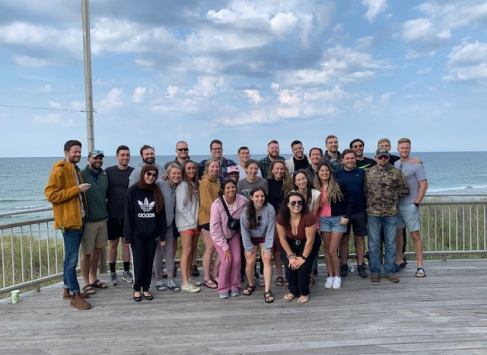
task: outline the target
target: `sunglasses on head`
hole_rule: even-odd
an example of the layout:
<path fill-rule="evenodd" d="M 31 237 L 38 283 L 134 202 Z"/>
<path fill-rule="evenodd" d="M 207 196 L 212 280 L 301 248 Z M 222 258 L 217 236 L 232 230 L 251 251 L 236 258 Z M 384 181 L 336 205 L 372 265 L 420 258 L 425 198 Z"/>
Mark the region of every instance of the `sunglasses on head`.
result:
<path fill-rule="evenodd" d="M 147 172 L 144 174 L 150 177 L 157 177 L 157 174 L 155 173 Z"/>
<path fill-rule="evenodd" d="M 380 160 L 385 160 L 389 159 L 389 156 L 385 155 L 380 155 L 382 156 L 378 156 L 377 159 Z"/>
<path fill-rule="evenodd" d="M 177 148 L 177 150 L 181 152 L 183 151 L 187 151 L 190 149 L 188 148 Z"/>
<path fill-rule="evenodd" d="M 303 205 L 303 201 L 301 200 L 297 201 L 292 201 L 290 202 L 291 206 L 294 206 L 292 207 L 296 206 L 297 203 L 298 206 L 302 206 Z"/>

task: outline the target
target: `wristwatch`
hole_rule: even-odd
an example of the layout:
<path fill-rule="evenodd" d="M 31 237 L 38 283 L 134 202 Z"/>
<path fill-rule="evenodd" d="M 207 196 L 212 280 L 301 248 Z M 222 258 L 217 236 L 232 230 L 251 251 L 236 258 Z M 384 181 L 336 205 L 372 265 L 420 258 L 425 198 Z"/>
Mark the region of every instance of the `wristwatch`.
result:
<path fill-rule="evenodd" d="M 303 255 L 301 255 L 301 258 L 304 260 L 308 260 L 306 259 L 308 258 Z"/>

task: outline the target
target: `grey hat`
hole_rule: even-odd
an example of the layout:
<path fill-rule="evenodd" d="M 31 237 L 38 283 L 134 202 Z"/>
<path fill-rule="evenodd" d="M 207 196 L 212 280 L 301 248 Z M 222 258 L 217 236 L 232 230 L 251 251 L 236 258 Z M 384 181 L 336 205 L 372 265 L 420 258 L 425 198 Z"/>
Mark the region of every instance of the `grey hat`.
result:
<path fill-rule="evenodd" d="M 104 152 L 101 150 L 93 150 L 89 152 L 88 157 L 93 158 L 97 157 L 99 156 L 104 157 Z"/>
<path fill-rule="evenodd" d="M 385 148 L 378 148 L 376 151 L 375 157 L 376 156 L 380 156 L 385 155 L 389 156 L 390 155 L 388 150 Z"/>

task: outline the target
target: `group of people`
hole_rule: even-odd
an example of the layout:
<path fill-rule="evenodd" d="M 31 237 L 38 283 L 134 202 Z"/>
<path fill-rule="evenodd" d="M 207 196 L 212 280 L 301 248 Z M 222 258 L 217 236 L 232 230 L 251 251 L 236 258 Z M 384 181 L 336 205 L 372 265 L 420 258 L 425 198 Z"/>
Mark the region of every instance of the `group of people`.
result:
<path fill-rule="evenodd" d="M 374 160 L 363 156 L 364 142 L 358 138 L 352 141 L 349 148 L 339 153 L 337 136 L 330 135 L 325 140 L 326 151 L 313 147 L 306 156 L 302 142 L 296 140 L 291 143 L 293 156 L 287 160 L 280 155 L 279 143 L 274 140 L 268 143 L 267 156 L 259 161 L 251 160 L 249 147 L 241 147 L 238 151 L 239 163 L 224 158 L 222 141 L 214 140 L 210 143 L 211 157 L 199 163 L 190 159 L 188 144 L 182 140 L 176 144 L 176 158 L 163 166 L 157 165 L 154 148 L 146 144 L 140 149 L 141 163 L 134 168 L 129 167 L 130 149 L 122 144 L 116 151 L 117 165 L 102 170 L 104 152 L 99 150 L 89 151 L 87 167 L 81 171 L 77 166 L 81 157 L 81 142 L 74 140 L 67 141 L 64 147 L 65 159 L 55 164 L 44 193 L 53 206 L 55 226 L 63 235 L 65 249 L 63 298 L 71 300 L 71 306 L 80 309 L 91 309 L 87 297 L 108 286 L 97 278 L 98 260 L 102 249 L 109 239 L 110 285 L 117 285 L 116 263 L 118 243 L 122 241 L 123 280 L 133 283 L 133 299 L 137 302 L 154 299 L 150 289 L 154 275 L 156 289 L 197 293 L 204 286 L 217 291 L 220 298 L 224 299 L 241 295 L 250 296 L 256 289 L 257 283 L 264 288 L 264 302 L 271 303 L 275 300 L 271 289 L 274 259 L 277 275 L 275 286 L 287 285 L 289 290 L 283 299 L 289 302 L 296 298 L 299 303 L 308 303 L 317 270 L 317 256 L 323 240 L 327 273 L 324 288 L 339 289 L 348 272 L 349 236 L 353 233 L 359 276 L 367 279 L 364 237 L 368 236 L 368 257 L 372 282 L 380 282 L 380 245 L 383 240 L 385 246 L 384 277 L 394 283 L 399 282 L 396 273 L 408 264 L 403 255 L 405 226 L 411 234 L 417 259 L 416 277 L 425 277 L 422 240 L 420 234 L 420 205 L 428 187 L 423 164 L 419 159 L 410 157 L 411 141 L 405 137 L 398 141 L 399 156 L 390 155 L 391 143 L 387 138 L 379 140 Z M 197 248 L 201 234 L 205 248 L 202 258 L 203 278 L 198 281 Z M 180 245 L 181 287 L 175 281 L 175 257 L 178 241 Z M 84 286 L 80 287 L 75 273 L 79 251 Z M 130 271 L 130 250 L 132 251 L 134 277 Z M 257 267 L 257 253 L 260 249 L 260 267 Z M 167 272 L 163 274 L 162 266 L 164 258 Z M 246 287 L 241 286 L 245 275 Z"/>

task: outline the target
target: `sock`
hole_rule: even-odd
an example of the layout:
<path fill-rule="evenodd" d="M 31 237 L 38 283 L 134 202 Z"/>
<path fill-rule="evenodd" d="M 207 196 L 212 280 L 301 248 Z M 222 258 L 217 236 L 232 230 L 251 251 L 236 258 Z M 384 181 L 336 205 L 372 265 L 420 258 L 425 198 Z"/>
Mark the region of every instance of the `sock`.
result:
<path fill-rule="evenodd" d="M 129 271 L 130 267 L 130 261 L 126 262 L 124 261 L 123 263 L 124 267 L 124 271 Z"/>
<path fill-rule="evenodd" d="M 109 263 L 110 271 L 112 273 L 116 272 L 115 268 L 116 264 L 117 263 Z"/>

